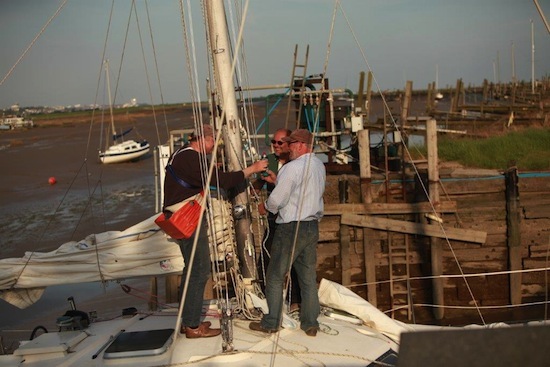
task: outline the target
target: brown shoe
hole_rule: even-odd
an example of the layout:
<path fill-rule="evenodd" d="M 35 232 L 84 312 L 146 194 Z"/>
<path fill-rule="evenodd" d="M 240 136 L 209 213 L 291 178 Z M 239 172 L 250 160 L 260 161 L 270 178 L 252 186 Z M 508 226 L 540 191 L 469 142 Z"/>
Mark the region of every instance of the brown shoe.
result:
<path fill-rule="evenodd" d="M 249 327 L 252 330 L 270 334 L 273 333 L 277 332 L 277 330 L 275 329 L 267 329 L 263 327 L 262 327 L 260 322 L 250 322 Z"/>
<path fill-rule="evenodd" d="M 300 309 L 300 304 L 298 303 L 293 303 L 290 305 L 289 312 L 291 313 Z"/>
<path fill-rule="evenodd" d="M 306 330 L 305 331 L 306 335 L 313 337 L 315 337 L 317 335 L 318 327 L 311 327 Z"/>
<path fill-rule="evenodd" d="M 212 337 L 217 336 L 221 334 L 221 329 L 214 329 L 210 328 L 210 323 L 208 322 L 203 322 L 199 327 L 192 329 L 194 328 L 186 327 L 185 330 L 185 334 L 187 338 L 191 338 Z"/>
<path fill-rule="evenodd" d="M 180 328 L 180 333 L 185 335 L 187 327 L 182 324 Z M 209 321 L 205 321 L 200 324 L 207 328 L 211 326 L 211 322 Z"/>

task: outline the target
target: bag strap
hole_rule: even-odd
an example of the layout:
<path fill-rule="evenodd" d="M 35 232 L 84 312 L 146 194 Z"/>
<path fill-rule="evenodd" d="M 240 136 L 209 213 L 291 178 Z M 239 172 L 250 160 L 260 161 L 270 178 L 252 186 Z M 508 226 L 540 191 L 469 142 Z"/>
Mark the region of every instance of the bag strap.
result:
<path fill-rule="evenodd" d="M 170 160 L 166 167 L 166 169 L 179 184 L 184 187 L 189 189 L 194 188 L 198 188 L 198 187 L 191 185 L 177 176 L 171 164 L 175 156 L 182 151 L 191 149 L 190 147 L 186 147 L 184 148 L 180 148 L 173 156 Z"/>
<path fill-rule="evenodd" d="M 185 181 L 178 177 L 175 173 L 173 168 L 169 163 L 166 167 L 166 168 L 168 171 L 177 182 L 182 186 L 189 189 L 194 188 L 196 187 L 189 184 Z"/>

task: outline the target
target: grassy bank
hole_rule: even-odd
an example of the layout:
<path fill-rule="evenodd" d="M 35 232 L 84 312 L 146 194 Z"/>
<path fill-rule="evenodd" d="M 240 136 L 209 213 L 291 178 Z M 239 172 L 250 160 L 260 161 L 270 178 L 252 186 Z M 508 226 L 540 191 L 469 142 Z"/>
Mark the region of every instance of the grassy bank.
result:
<path fill-rule="evenodd" d="M 153 107 L 149 105 L 138 106 L 134 107 L 116 108 L 113 109 L 113 115 L 124 115 L 147 114 L 152 114 L 154 110 L 159 111 L 171 111 L 175 109 L 181 109 L 185 106 L 181 104 L 168 104 L 166 105 L 160 105 Z M 79 110 L 77 111 L 69 111 L 37 114 L 32 116 L 33 121 L 38 122 L 68 119 L 73 119 L 90 118 L 95 111 L 89 110 L 85 110 L 83 111 Z M 109 113 L 108 108 L 104 111 L 98 108 L 95 112 L 96 115 L 103 113 Z"/>
<path fill-rule="evenodd" d="M 460 162 L 463 166 L 490 169 L 505 169 L 511 165 L 515 165 L 521 170 L 527 171 L 550 170 L 550 129 L 530 128 L 516 132 L 511 132 L 505 135 L 482 139 L 445 136 L 438 137 L 438 152 L 440 160 Z M 418 147 L 418 153 L 426 155 L 425 147 Z"/>

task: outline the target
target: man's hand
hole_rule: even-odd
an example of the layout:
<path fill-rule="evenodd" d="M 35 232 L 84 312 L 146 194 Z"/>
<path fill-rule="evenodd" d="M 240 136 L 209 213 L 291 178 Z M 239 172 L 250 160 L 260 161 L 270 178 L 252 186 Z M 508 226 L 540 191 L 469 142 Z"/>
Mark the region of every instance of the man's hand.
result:
<path fill-rule="evenodd" d="M 250 176 L 254 173 L 259 173 L 266 170 L 268 166 L 268 162 L 266 158 L 261 160 L 257 161 L 251 165 L 243 169 L 242 171 L 244 174 L 245 178 L 251 177 Z"/>
<path fill-rule="evenodd" d="M 260 215 L 266 215 L 267 213 L 267 211 L 265 207 L 265 204 L 266 203 L 262 202 L 258 204 L 258 211 Z"/>
<path fill-rule="evenodd" d="M 262 179 L 267 182 L 271 184 L 275 184 L 277 177 L 277 175 L 272 171 L 268 169 L 267 168 L 264 172 L 268 175 L 262 175 Z"/>

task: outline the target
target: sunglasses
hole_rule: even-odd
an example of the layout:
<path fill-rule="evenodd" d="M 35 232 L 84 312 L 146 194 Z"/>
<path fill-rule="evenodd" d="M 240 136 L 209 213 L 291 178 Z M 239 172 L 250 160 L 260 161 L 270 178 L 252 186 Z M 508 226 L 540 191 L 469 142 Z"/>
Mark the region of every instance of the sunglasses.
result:
<path fill-rule="evenodd" d="M 277 145 L 276 144 L 280 146 L 284 144 L 286 142 L 281 141 L 271 140 L 271 144 L 273 145 Z"/>

